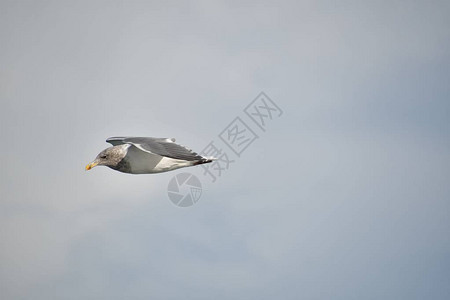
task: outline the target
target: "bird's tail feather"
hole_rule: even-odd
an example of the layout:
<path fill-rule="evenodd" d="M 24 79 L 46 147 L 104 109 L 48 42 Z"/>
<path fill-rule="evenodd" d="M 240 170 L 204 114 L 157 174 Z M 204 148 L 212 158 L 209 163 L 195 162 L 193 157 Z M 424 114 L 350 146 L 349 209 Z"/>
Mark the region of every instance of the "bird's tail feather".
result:
<path fill-rule="evenodd" d="M 210 163 L 214 161 L 215 160 L 217 160 L 217 158 L 211 157 L 203 157 L 203 158 L 193 163 L 194 167 L 196 165 L 207 163 Z"/>

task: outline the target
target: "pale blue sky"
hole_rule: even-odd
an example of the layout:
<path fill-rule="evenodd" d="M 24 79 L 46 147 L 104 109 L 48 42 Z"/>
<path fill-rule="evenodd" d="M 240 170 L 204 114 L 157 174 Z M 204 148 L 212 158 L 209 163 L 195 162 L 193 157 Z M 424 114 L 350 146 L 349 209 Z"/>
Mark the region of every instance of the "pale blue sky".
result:
<path fill-rule="evenodd" d="M 449 127 L 450 99 L 450 6 L 448 1 L 124 1 L 0 1 L 0 126 L 2 170 L 0 212 L 0 298 L 4 299 L 450 299 L 450 150 Z M 274 121 L 214 185 L 203 178 L 203 196 L 195 206 L 184 209 L 175 207 L 167 197 L 167 184 L 174 175 L 188 170 L 201 178 L 201 169 L 193 168 L 155 175 L 130 175 L 99 167 L 85 173 L 84 166 L 106 147 L 105 138 L 120 135 L 172 137 L 198 151 L 222 131 L 260 91 L 264 91 L 285 111 L 282 117 Z"/>

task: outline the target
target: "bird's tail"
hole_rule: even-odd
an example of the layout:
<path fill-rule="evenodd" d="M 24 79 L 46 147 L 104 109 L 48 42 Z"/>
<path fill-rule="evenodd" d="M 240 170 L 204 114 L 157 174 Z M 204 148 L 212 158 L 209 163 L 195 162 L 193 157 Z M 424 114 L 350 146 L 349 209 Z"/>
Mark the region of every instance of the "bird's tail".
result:
<path fill-rule="evenodd" d="M 193 163 L 194 167 L 196 165 L 204 164 L 206 163 L 210 163 L 216 160 L 217 160 L 217 158 L 209 157 L 203 157 L 203 158 Z"/>

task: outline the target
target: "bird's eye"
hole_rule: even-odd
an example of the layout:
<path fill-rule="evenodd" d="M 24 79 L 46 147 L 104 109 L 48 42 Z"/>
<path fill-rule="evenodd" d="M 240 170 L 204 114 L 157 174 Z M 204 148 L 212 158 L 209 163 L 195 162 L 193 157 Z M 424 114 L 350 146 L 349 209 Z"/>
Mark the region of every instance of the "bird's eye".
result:
<path fill-rule="evenodd" d="M 106 159 L 107 156 L 105 155 L 100 156 L 101 159 Z"/>

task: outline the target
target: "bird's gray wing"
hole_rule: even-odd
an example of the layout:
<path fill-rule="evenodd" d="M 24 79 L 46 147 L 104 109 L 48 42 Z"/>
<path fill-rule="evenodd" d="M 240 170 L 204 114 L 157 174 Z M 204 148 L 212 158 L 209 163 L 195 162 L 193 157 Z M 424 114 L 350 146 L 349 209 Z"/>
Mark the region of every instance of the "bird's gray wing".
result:
<path fill-rule="evenodd" d="M 129 137 L 111 137 L 107 139 L 106 142 L 112 144 L 114 146 L 122 144 L 125 144 L 123 140 Z"/>
<path fill-rule="evenodd" d="M 130 143 L 124 140 L 133 139 L 143 139 L 155 141 L 165 141 L 174 142 L 176 141 L 175 138 L 162 138 L 144 137 L 111 137 L 106 140 L 106 141 L 114 146 L 124 144 Z"/>
<path fill-rule="evenodd" d="M 204 158 L 191 150 L 174 142 L 175 139 L 158 138 L 142 137 L 127 137 L 123 138 L 111 138 L 107 140 L 110 144 L 116 143 L 116 145 L 121 144 L 131 144 L 143 151 L 158 155 L 175 159 L 190 161 L 195 161 L 204 159 Z"/>

